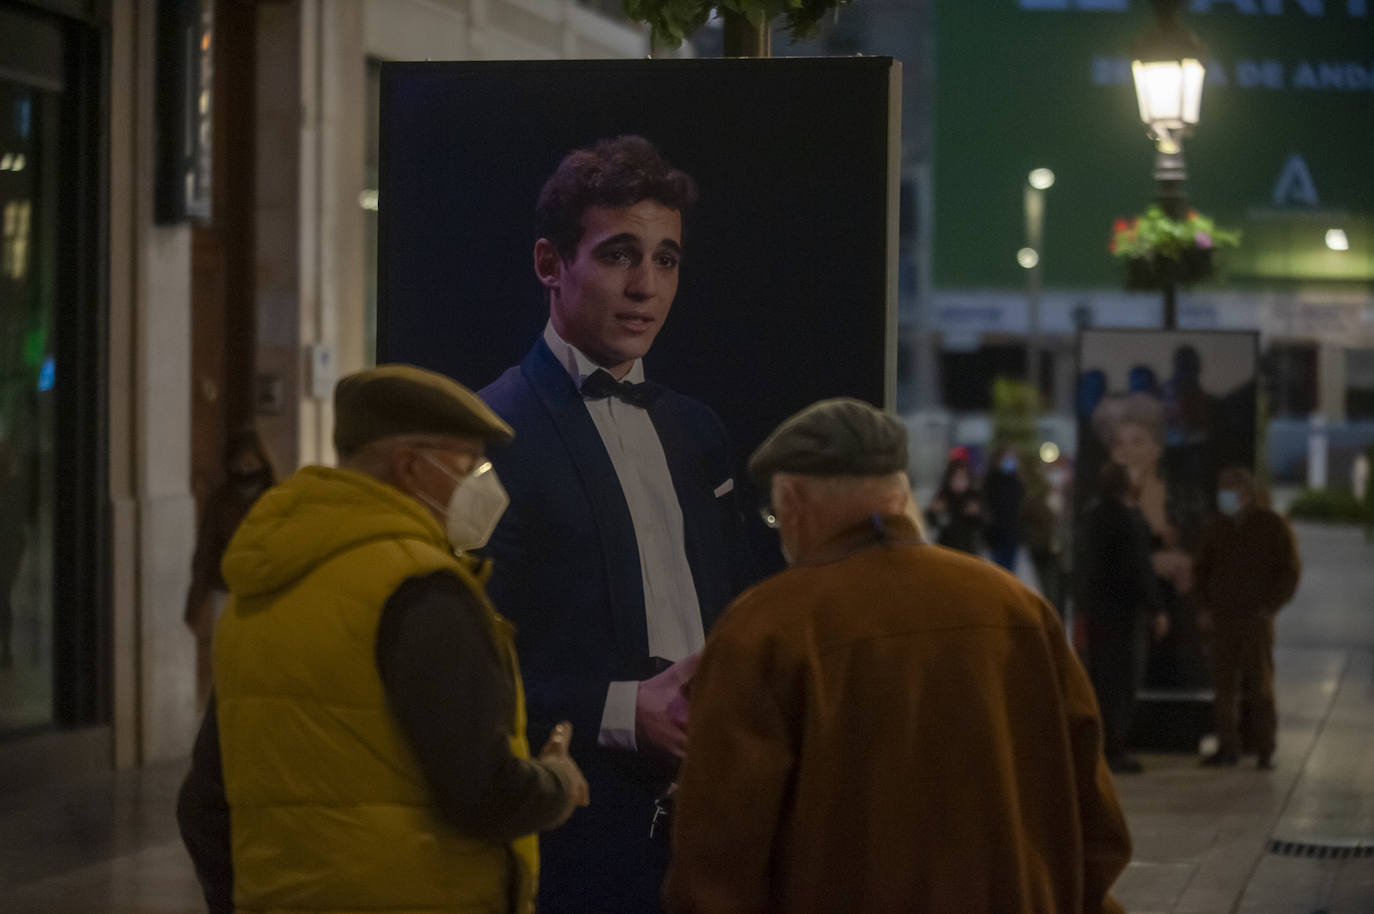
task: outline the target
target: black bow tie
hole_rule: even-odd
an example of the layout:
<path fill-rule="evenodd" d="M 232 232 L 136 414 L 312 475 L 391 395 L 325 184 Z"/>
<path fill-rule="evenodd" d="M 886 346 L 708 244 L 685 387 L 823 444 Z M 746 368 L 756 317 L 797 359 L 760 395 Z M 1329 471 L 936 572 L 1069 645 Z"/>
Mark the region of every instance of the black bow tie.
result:
<path fill-rule="evenodd" d="M 615 380 L 611 374 L 604 370 L 596 370 L 582 382 L 581 392 L 584 397 L 592 399 L 603 399 L 609 397 L 616 397 L 629 404 L 642 408 L 648 408 L 663 390 L 659 385 L 649 382 L 636 383 Z"/>

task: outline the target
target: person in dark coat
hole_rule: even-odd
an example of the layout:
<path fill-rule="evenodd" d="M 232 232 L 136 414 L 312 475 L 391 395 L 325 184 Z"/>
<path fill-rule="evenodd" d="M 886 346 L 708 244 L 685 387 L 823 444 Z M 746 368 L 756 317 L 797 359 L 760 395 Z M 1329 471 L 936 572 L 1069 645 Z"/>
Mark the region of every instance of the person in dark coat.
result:
<path fill-rule="evenodd" d="M 1151 621 L 1157 638 L 1167 632 L 1168 618 L 1162 611 L 1150 559 L 1150 531 L 1136 504 L 1128 470 L 1121 464 L 1109 461 L 1099 473 L 1099 497 L 1086 513 L 1080 538 L 1081 612 L 1085 615 L 1087 636 L 1087 666 L 1103 718 L 1104 753 L 1113 772 L 1139 773 L 1141 764 L 1127 753 L 1127 740 L 1136 694 L 1143 675 Z"/>
<path fill-rule="evenodd" d="M 978 538 L 983 525 L 982 499 L 974 485 L 966 450 L 956 448 L 948 462 L 939 488 L 928 505 L 924 515 L 933 530 L 937 531 L 936 540 L 938 544 L 972 554 L 978 554 Z"/>
<path fill-rule="evenodd" d="M 1093 431 L 1108 448 L 1111 459 L 1127 468 L 1137 506 L 1147 522 L 1151 538 L 1151 560 L 1160 600 L 1170 619 L 1170 634 L 1151 647 L 1146 664 L 1145 682 L 1156 688 L 1205 688 L 1210 680 L 1190 595 L 1193 585 L 1193 558 L 1207 514 L 1207 501 L 1202 490 L 1174 471 L 1166 457 L 1166 413 L 1158 398 L 1140 392 L 1104 400 L 1093 414 Z"/>
<path fill-rule="evenodd" d="M 1016 560 L 1021 541 L 1021 512 L 1026 490 L 1019 473 L 1019 461 L 1015 450 L 1008 445 L 998 449 L 996 456 L 984 479 L 983 492 L 988 518 L 986 537 L 993 560 L 1004 569 L 1015 573 Z"/>
<path fill-rule="evenodd" d="M 224 452 L 224 479 L 210 494 L 204 503 L 192 564 L 192 580 L 185 602 L 184 621 L 197 637 L 197 702 L 205 703 L 211 687 L 211 645 L 215 623 L 229 593 L 220 569 L 223 554 L 239 525 L 260 496 L 277 481 L 271 457 L 257 430 L 250 426 L 238 430 L 229 437 Z"/>
<path fill-rule="evenodd" d="M 1236 765 L 1240 746 L 1239 721 L 1242 698 L 1249 711 L 1249 737 L 1258 756 L 1258 768 L 1272 769 L 1276 741 L 1277 719 L 1273 681 L 1274 616 L 1295 594 L 1302 565 L 1287 521 L 1264 504 L 1263 494 L 1247 470 L 1230 466 L 1220 473 L 1218 481 L 1218 514 L 1206 527 L 1195 566 L 1196 592 L 1211 631 L 1211 653 L 1218 749 L 1202 761 L 1209 766 Z"/>

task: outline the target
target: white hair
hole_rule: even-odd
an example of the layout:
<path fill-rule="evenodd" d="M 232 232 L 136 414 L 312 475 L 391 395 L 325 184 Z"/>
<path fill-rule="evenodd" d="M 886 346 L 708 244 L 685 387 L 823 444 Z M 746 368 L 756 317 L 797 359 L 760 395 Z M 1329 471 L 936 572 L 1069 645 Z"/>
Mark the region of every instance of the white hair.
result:
<path fill-rule="evenodd" d="M 340 467 L 362 473 L 388 483 L 393 483 L 391 457 L 398 448 L 440 447 L 434 436 L 412 433 L 407 433 L 383 437 L 366 443 L 345 456 L 341 454 L 339 462 Z"/>
<path fill-rule="evenodd" d="M 814 499 L 865 499 L 870 497 L 880 499 L 898 495 L 907 496 L 911 491 L 910 481 L 905 471 L 878 476 L 821 476 L 787 473 L 777 473 L 778 477 L 795 479 L 804 486 L 809 496 Z"/>

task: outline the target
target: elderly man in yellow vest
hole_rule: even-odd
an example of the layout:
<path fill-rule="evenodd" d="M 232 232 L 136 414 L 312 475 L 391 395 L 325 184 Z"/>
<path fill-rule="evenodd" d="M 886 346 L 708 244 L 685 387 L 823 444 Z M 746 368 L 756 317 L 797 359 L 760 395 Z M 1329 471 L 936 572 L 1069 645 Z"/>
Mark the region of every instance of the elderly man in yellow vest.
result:
<path fill-rule="evenodd" d="M 485 566 L 467 552 L 483 544 L 506 505 L 505 493 L 485 457 L 485 444 L 510 440 L 512 430 L 470 391 L 440 375 L 407 366 L 386 366 L 343 378 L 335 392 L 335 442 L 341 468 L 306 467 L 266 494 L 249 514 L 227 549 L 222 568 L 232 596 L 215 633 L 214 692 L 179 801 L 178 817 L 212 911 L 284 911 L 531 912 L 537 881 L 537 833 L 562 824 L 587 798 L 586 784 L 567 751 L 571 726 L 560 723 L 537 759 L 529 758 L 523 698 L 510 628 L 484 594 Z"/>

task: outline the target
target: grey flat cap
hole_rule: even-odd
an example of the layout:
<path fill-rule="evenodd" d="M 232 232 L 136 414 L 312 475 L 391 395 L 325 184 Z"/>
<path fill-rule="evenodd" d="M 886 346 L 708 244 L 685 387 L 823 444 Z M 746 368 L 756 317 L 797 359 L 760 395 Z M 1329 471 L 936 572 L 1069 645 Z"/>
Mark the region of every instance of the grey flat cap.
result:
<path fill-rule="evenodd" d="M 819 476 L 879 476 L 907 470 L 908 452 L 906 428 L 899 419 L 856 399 L 838 398 L 818 401 L 784 421 L 751 456 L 748 469 L 754 480 L 766 489 L 775 473 L 785 472 Z"/>
<path fill-rule="evenodd" d="M 437 434 L 479 438 L 501 442 L 509 441 L 514 435 L 513 430 L 474 393 L 446 376 L 410 365 L 395 364 L 382 366 L 343 377 L 337 384 L 334 393 L 335 424 L 334 439 L 336 450 L 343 455 L 350 454 L 369 442 L 400 434 Z"/>

